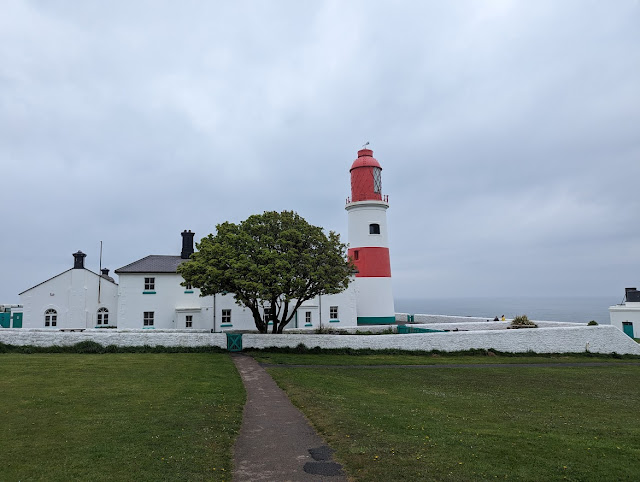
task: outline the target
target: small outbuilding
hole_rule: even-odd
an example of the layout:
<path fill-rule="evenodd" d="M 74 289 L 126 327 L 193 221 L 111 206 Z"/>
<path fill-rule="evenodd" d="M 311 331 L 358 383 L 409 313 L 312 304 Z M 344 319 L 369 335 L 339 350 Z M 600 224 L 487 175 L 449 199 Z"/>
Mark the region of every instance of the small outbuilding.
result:
<path fill-rule="evenodd" d="M 74 260 L 73 268 L 67 270 L 20 293 L 20 303 L 23 307 L 22 328 L 42 328 L 56 330 L 81 330 L 91 328 L 117 327 L 118 286 L 108 273 L 109 269 L 103 269 L 100 275 L 84 267 L 85 254 L 79 251 L 73 254 Z"/>

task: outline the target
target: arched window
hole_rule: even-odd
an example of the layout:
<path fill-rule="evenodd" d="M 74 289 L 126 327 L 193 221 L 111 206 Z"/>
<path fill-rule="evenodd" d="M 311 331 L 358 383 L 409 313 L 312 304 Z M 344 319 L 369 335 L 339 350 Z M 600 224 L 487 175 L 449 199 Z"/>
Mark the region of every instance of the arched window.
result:
<path fill-rule="evenodd" d="M 108 322 L 108 318 L 109 314 L 108 313 L 108 309 L 104 307 L 102 307 L 98 309 L 97 314 L 97 324 L 100 325 L 102 324 L 106 325 L 110 322 Z"/>
<path fill-rule="evenodd" d="M 57 326 L 57 311 L 54 309 L 47 309 L 45 312 L 45 327 L 49 327 L 49 326 L 53 327 Z"/>
<path fill-rule="evenodd" d="M 370 230 L 370 234 L 380 234 L 380 225 L 376 223 L 373 223 L 369 225 Z"/>

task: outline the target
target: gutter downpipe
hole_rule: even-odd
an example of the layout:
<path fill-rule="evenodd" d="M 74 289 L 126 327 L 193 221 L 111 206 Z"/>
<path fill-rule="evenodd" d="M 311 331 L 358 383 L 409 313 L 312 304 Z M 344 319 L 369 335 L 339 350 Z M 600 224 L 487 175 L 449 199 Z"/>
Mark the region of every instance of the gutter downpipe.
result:
<path fill-rule="evenodd" d="M 214 292 L 213 297 L 213 332 L 216 333 L 216 295 Z"/>

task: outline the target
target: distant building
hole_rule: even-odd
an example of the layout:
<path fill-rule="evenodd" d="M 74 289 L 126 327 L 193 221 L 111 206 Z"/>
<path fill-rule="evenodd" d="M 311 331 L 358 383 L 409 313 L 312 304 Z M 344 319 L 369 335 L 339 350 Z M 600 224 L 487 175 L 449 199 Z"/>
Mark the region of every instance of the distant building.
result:
<path fill-rule="evenodd" d="M 108 269 L 103 269 L 100 276 L 84 267 L 85 254 L 79 251 L 73 254 L 74 262 L 73 267 L 19 294 L 20 302 L 23 307 L 22 328 L 46 328 L 54 330 L 77 330 L 98 327 L 117 327 L 117 284 L 108 274 Z"/>
<path fill-rule="evenodd" d="M 625 288 L 625 298 L 623 303 L 609 307 L 610 319 L 611 325 L 615 326 L 632 338 L 640 338 L 640 292 L 635 288 Z"/>

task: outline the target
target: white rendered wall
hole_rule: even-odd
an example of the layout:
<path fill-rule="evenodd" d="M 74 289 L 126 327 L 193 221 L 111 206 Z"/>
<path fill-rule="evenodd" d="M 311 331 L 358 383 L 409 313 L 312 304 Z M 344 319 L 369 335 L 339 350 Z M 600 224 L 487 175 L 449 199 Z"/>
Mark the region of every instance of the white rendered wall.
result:
<path fill-rule="evenodd" d="M 108 308 L 109 320 L 109 326 L 117 326 L 117 285 L 86 269 L 71 269 L 51 279 L 44 282 L 25 292 L 20 295 L 20 302 L 24 307 L 23 328 L 44 328 L 44 312 L 49 309 L 55 309 L 57 313 L 57 326 L 48 328 L 52 330 L 69 329 L 81 329 L 94 328 L 97 321 L 97 309 L 103 307 Z M 100 303 L 98 303 L 98 285 L 100 281 Z"/>
<path fill-rule="evenodd" d="M 397 349 L 413 351 L 457 351 L 473 349 L 494 349 L 498 351 L 520 353 L 531 351 L 537 353 L 579 353 L 587 351 L 594 353 L 640 354 L 640 345 L 614 327 L 608 325 L 510 330 L 477 331 L 397 335 L 315 335 L 293 334 L 272 335 L 244 334 L 242 340 L 243 348 L 294 347 L 303 344 L 310 348 Z M 137 330 L 133 331 L 109 330 L 89 330 L 82 332 L 54 332 L 46 330 L 2 329 L 0 333 L 0 342 L 13 345 L 34 345 L 38 346 L 71 345 L 83 341 L 92 340 L 103 345 L 132 346 L 152 345 L 179 346 L 226 346 L 225 334 L 214 334 L 200 331 L 180 332 L 173 330 L 163 331 Z"/>
<path fill-rule="evenodd" d="M 623 331 L 622 322 L 630 322 L 633 324 L 634 338 L 640 338 L 640 303 L 631 302 L 631 303 L 628 302 L 623 305 L 617 305 L 609 307 L 610 319 L 611 325 Z"/>
<path fill-rule="evenodd" d="M 26 345 L 41 346 L 68 346 L 85 341 L 93 341 L 105 346 L 113 345 L 120 346 L 162 346 L 175 347 L 182 346 L 186 347 L 211 346 L 226 348 L 227 344 L 226 335 L 202 330 L 179 331 L 173 330 L 166 331 L 160 330 L 141 330 L 129 331 L 97 329 L 88 330 L 81 332 L 65 332 L 45 330 L 15 329 L 0 330 L 0 342 L 20 346 Z"/>
<path fill-rule="evenodd" d="M 379 201 L 359 201 L 361 202 L 352 203 L 347 206 L 348 216 L 348 239 L 350 248 L 367 247 L 388 247 L 387 219 L 386 214 L 387 204 Z M 369 234 L 369 224 L 375 223 L 380 225 L 380 235 L 375 235 Z"/>
<path fill-rule="evenodd" d="M 251 311 L 236 304 L 232 294 L 215 296 L 215 321 L 213 314 L 213 296 L 201 297 L 198 289 L 187 290 L 179 284 L 184 280 L 179 274 L 130 274 L 122 273 L 119 278 L 118 329 L 144 329 L 143 318 L 145 310 L 154 312 L 154 329 L 186 329 L 186 316 L 192 316 L 193 329 L 215 330 L 215 332 L 257 330 Z M 351 285 L 346 291 L 335 295 L 326 295 L 322 297 L 322 324 L 330 324 L 330 306 L 339 306 L 339 322 L 330 325 L 349 326 L 356 326 L 355 289 Z M 317 298 L 306 303 L 298 309 L 298 328 L 305 327 L 305 313 L 309 310 L 312 314 L 312 328 L 320 327 L 319 304 Z M 145 277 L 155 277 L 155 294 L 144 294 L 144 281 Z M 222 310 L 231 310 L 231 323 L 222 323 Z M 295 328 L 295 317 L 286 328 Z"/>
<path fill-rule="evenodd" d="M 493 349 L 504 352 L 523 353 L 530 351 L 537 353 L 579 353 L 587 351 L 594 353 L 640 354 L 640 345 L 610 325 L 598 326 L 588 326 L 510 330 L 476 331 L 465 331 L 441 333 L 394 335 L 311 335 L 285 334 L 277 336 L 247 334 L 243 335 L 243 348 L 294 347 L 301 343 L 310 348 L 344 348 L 397 349 L 413 351 L 426 351 L 439 350 L 447 352 L 475 349 Z"/>
<path fill-rule="evenodd" d="M 357 296 L 357 316 L 362 317 L 395 317 L 394 303 L 392 285 L 392 278 L 388 277 L 356 277 L 354 283 Z"/>

